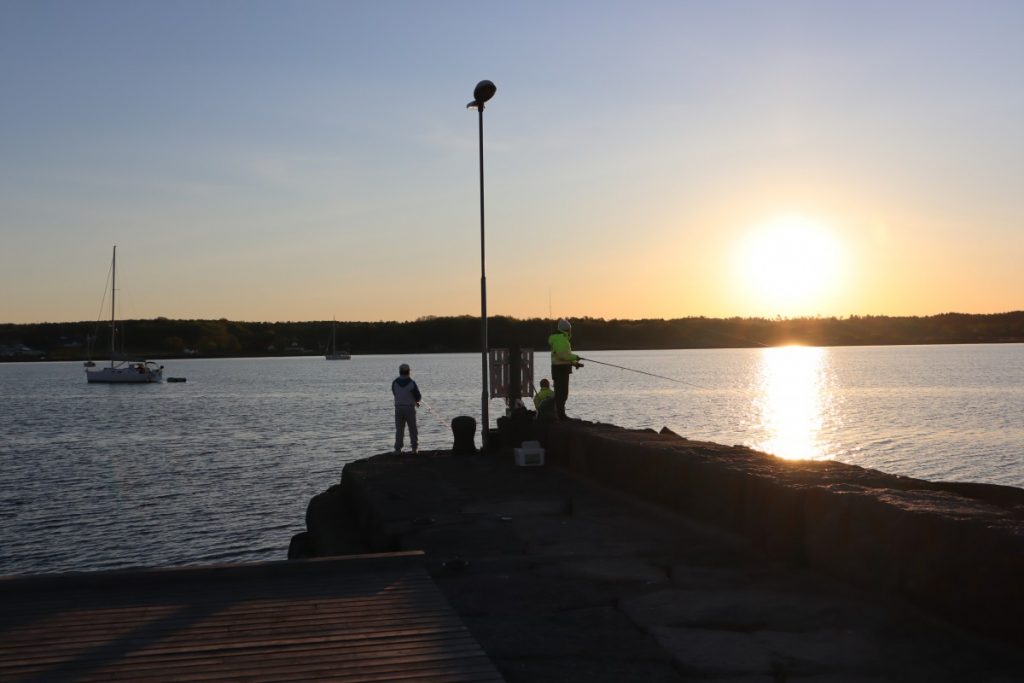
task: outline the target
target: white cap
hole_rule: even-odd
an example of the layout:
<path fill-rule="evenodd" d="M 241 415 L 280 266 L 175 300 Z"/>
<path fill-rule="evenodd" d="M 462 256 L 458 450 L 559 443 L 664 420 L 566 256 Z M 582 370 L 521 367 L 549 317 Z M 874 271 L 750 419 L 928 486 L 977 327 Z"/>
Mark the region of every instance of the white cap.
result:
<path fill-rule="evenodd" d="M 402 374 L 408 373 L 410 371 L 410 367 L 407 363 L 402 363 L 399 367 L 399 373 Z"/>
<path fill-rule="evenodd" d="M 563 318 L 559 320 L 557 327 L 559 331 L 571 332 L 571 325 L 568 320 Z"/>

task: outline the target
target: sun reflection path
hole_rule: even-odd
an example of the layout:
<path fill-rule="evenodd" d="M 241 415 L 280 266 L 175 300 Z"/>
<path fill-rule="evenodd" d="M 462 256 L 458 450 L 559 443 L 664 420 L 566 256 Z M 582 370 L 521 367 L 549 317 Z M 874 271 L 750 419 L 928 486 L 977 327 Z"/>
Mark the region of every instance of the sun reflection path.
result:
<path fill-rule="evenodd" d="M 762 350 L 759 372 L 759 387 L 754 399 L 754 414 L 759 415 L 761 435 L 753 447 L 787 459 L 831 459 L 822 441 L 822 430 L 832 406 L 828 367 L 828 353 L 826 349 L 814 347 L 788 346 Z"/>

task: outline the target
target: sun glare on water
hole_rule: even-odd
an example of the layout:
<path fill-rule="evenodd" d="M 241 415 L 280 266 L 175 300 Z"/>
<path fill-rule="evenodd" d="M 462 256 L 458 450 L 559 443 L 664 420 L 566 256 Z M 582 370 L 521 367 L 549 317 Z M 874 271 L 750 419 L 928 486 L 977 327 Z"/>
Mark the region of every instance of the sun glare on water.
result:
<path fill-rule="evenodd" d="M 826 459 L 830 457 L 829 446 L 824 435 L 825 425 L 835 421 L 833 390 L 827 349 L 812 347 L 790 346 L 762 349 L 759 359 L 759 385 L 754 404 L 754 411 L 759 417 L 759 426 L 763 432 L 763 437 L 755 443 L 754 447 L 786 459 Z"/>
<path fill-rule="evenodd" d="M 833 234 L 817 222 L 800 217 L 787 217 L 772 221 L 754 229 L 740 246 L 738 251 L 736 280 L 742 295 L 751 303 L 753 314 L 794 316 L 813 315 L 821 312 L 820 307 L 833 295 L 841 280 L 843 263 L 841 246 Z"/>

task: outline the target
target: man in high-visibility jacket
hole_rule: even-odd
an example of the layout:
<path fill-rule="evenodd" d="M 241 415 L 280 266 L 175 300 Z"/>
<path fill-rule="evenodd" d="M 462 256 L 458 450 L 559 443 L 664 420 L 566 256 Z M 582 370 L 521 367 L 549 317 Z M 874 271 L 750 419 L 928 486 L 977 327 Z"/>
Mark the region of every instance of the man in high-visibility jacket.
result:
<path fill-rule="evenodd" d="M 557 421 L 555 393 L 551 388 L 549 380 L 546 377 L 540 380 L 540 388 L 533 398 L 538 420 L 545 422 L 550 422 Z"/>
<path fill-rule="evenodd" d="M 549 336 L 548 340 L 551 350 L 552 376 L 554 383 L 554 389 L 557 413 L 559 420 L 567 419 L 565 409 L 569 388 L 569 377 L 573 367 L 579 368 L 583 367 L 580 362 L 580 357 L 572 352 L 570 343 L 571 333 L 571 325 L 567 319 L 561 319 L 558 323 L 558 331 Z"/>

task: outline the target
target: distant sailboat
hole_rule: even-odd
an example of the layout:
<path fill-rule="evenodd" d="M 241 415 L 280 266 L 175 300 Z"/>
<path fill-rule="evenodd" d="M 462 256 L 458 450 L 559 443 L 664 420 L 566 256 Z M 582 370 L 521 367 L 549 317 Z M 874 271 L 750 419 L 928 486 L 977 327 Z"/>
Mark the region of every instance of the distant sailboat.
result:
<path fill-rule="evenodd" d="M 347 352 L 338 352 L 336 346 L 336 319 L 332 324 L 332 332 L 331 349 L 325 356 L 325 360 L 347 360 L 351 358 L 350 354 Z"/>
<path fill-rule="evenodd" d="M 155 363 L 140 359 L 117 359 L 116 344 L 115 300 L 116 292 L 116 246 L 114 246 L 111 270 L 111 322 L 110 365 L 98 368 L 91 360 L 85 363 L 87 383 L 146 383 L 161 382 L 163 366 Z"/>

